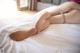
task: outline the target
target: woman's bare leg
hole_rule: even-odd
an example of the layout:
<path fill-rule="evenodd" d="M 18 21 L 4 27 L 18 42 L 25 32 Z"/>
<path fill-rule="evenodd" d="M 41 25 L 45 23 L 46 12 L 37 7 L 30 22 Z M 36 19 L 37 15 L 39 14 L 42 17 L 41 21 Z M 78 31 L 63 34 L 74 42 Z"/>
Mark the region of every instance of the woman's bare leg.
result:
<path fill-rule="evenodd" d="M 51 13 L 52 16 L 60 14 L 59 10 L 58 9 L 58 8 L 62 10 L 63 14 L 64 13 L 68 11 L 78 5 L 77 3 L 73 2 L 66 2 L 62 4 L 55 8 L 54 7 L 53 5 L 53 9 L 47 10 L 50 14 Z M 51 6 L 51 8 L 52 8 L 52 7 Z"/>
<path fill-rule="evenodd" d="M 71 12 L 63 14 L 65 15 L 65 21 L 67 23 L 76 24 L 80 24 L 80 12 L 77 10 L 72 10 Z M 50 23 L 52 24 L 56 24 L 63 23 L 64 21 L 63 17 L 60 13 L 60 15 L 57 15 L 50 18 Z"/>
<path fill-rule="evenodd" d="M 36 24 L 37 33 L 38 32 L 39 32 L 43 30 L 49 26 L 49 21 L 47 19 L 51 16 L 50 13 L 46 12 L 42 13 L 42 15 L 40 17 L 40 18 Z"/>
<path fill-rule="evenodd" d="M 38 25 L 37 30 L 38 33 L 44 30 L 49 27 L 50 23 L 50 21 L 49 20 L 45 20 L 44 23 L 43 23 L 40 25 Z"/>
<path fill-rule="evenodd" d="M 59 14 L 61 15 L 51 16 L 50 19 L 44 19 L 46 20 L 42 23 L 38 23 L 41 24 L 37 26 L 39 27 L 37 28 L 39 32 L 49 27 L 50 24 L 63 24 L 64 23 L 64 19 L 63 15 Z M 80 24 L 80 12 L 77 10 L 73 10 L 68 13 L 63 14 L 65 15 L 65 23 L 78 24 Z M 40 19 L 40 21 L 41 21 L 41 20 Z"/>
<path fill-rule="evenodd" d="M 49 12 L 43 11 L 45 12 L 43 12 L 39 15 L 39 19 L 36 24 L 36 26 L 41 25 L 43 23 L 44 23 L 45 20 L 51 16 Z"/>
<path fill-rule="evenodd" d="M 10 38 L 13 40 L 17 41 L 21 41 L 27 38 L 28 37 L 29 37 L 37 33 L 37 32 L 36 28 L 32 28 L 31 30 L 27 31 L 17 31 L 13 33 L 10 34 Z"/>
<path fill-rule="evenodd" d="M 53 16 L 53 18 L 51 17 L 51 19 L 49 20 L 47 18 L 50 18 L 51 15 L 50 15 L 50 13 L 47 12 L 47 13 L 44 13 L 41 15 L 41 17 L 37 23 L 36 25 L 36 28 L 34 28 L 28 31 L 18 31 L 10 34 L 10 38 L 17 41 L 20 41 L 23 40 L 28 37 L 33 35 L 36 34 L 37 31 L 41 31 L 45 29 L 50 25 L 50 21 L 51 21 L 51 23 L 63 23 L 64 20 L 63 19 L 61 15 Z M 58 7 L 62 10 L 63 10 L 63 12 L 65 12 L 71 9 L 69 9 L 73 7 L 76 6 L 76 3 L 66 3 L 66 4 L 63 4 Z M 71 19 L 70 17 L 72 17 L 70 15 L 73 15 L 70 13 L 69 14 L 65 14 L 66 15 L 66 17 L 68 17 L 68 18 L 66 18 L 68 23 L 69 22 L 69 23 L 75 23 L 72 18 L 72 21 L 69 21 L 69 19 Z M 60 14 L 59 11 L 57 9 L 51 12 L 52 15 Z M 67 4 L 69 4 L 67 5 Z M 36 29 L 36 28 L 38 28 Z M 65 6 L 66 6 L 66 7 Z M 66 9 L 66 10 L 65 9 Z M 69 16 L 69 17 L 68 16 Z M 77 23 L 77 22 L 76 22 Z"/>
<path fill-rule="evenodd" d="M 63 24 L 64 22 L 63 16 L 61 14 L 59 15 L 58 15 L 50 17 L 49 22 L 50 20 L 50 24 Z"/>
<path fill-rule="evenodd" d="M 62 4 L 58 7 L 62 10 L 63 14 L 64 13 L 77 6 L 79 5 L 75 2 L 66 2 Z"/>
<path fill-rule="evenodd" d="M 46 25 L 45 26 L 41 24 L 46 22 L 45 21 L 46 19 L 50 19 L 50 22 L 55 24 L 60 24 L 64 22 L 63 16 L 62 15 L 59 15 L 60 14 L 59 9 L 64 13 L 70 10 L 70 9 L 78 5 L 75 2 L 66 2 L 62 4 L 56 8 L 55 9 L 51 10 L 48 11 L 48 12 L 46 12 L 41 15 L 41 17 L 37 23 L 36 26 L 37 26 L 37 30 L 40 31 L 40 27 L 42 29 L 42 28 L 45 28 Z M 41 26 L 44 26 L 44 27 L 41 27 Z M 57 15 L 56 17 L 55 15 Z M 58 9 L 58 8 L 60 8 Z M 51 19 L 50 18 L 51 18 Z"/>
<path fill-rule="evenodd" d="M 10 38 L 16 41 L 20 41 L 25 39 L 26 38 L 35 34 L 40 31 L 44 30 L 45 29 L 49 26 L 49 21 L 46 19 L 51 16 L 50 15 L 48 12 L 44 12 L 40 14 L 39 18 L 40 18 L 37 23 L 34 29 L 33 27 L 31 30 L 27 31 L 18 31 L 10 34 Z"/>
<path fill-rule="evenodd" d="M 64 18 L 62 14 L 58 15 L 49 17 L 51 18 L 49 19 L 44 19 L 46 20 L 42 23 L 38 23 L 41 24 L 37 26 L 39 27 L 37 28 L 39 32 L 49 27 L 50 24 L 63 24 L 64 22 Z M 63 14 L 65 15 L 65 23 L 69 23 L 73 24 L 78 23 L 76 24 L 80 23 L 80 12 L 77 10 L 72 10 L 71 12 Z"/>
<path fill-rule="evenodd" d="M 71 12 L 65 14 L 66 23 L 75 24 L 80 24 L 80 11 L 76 10 L 72 10 Z"/>

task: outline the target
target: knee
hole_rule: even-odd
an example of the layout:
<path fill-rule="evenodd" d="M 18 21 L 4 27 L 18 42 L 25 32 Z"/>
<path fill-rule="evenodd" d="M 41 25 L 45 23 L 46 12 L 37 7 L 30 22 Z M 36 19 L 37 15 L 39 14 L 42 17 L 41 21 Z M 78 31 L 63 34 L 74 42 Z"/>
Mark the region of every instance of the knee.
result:
<path fill-rule="evenodd" d="M 45 20 L 42 24 L 37 26 L 37 31 L 39 32 L 44 30 L 50 25 L 50 21 L 49 20 Z"/>
<path fill-rule="evenodd" d="M 44 14 L 43 12 L 41 16 L 40 14 L 40 17 L 36 24 L 36 28 L 37 27 L 43 24 L 51 15 L 49 12 L 44 12 Z"/>
<path fill-rule="evenodd" d="M 43 13 L 42 12 L 40 16 L 39 14 L 39 18 L 38 22 L 42 22 L 41 21 L 46 19 L 50 17 L 51 15 L 49 12 L 45 11 Z"/>

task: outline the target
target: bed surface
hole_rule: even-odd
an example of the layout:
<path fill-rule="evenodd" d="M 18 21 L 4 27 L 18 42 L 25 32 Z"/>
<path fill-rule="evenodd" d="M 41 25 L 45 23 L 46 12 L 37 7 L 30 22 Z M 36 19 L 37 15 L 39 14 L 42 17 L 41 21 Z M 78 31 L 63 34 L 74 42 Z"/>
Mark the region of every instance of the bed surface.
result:
<path fill-rule="evenodd" d="M 78 24 L 54 24 L 50 26 L 50 27 L 43 31 L 38 34 L 37 34 L 26 39 L 22 41 L 18 42 L 14 41 L 10 39 L 9 40 L 9 36 L 6 40 L 7 40 L 2 46 L 2 50 L 3 48 L 4 52 L 9 53 L 79 53 L 80 52 L 79 48 L 80 50 L 80 40 L 79 42 L 80 38 L 80 25 Z M 10 49 L 7 49 L 8 48 Z"/>
<path fill-rule="evenodd" d="M 40 33 L 30 37 L 22 41 L 18 42 L 14 41 L 9 38 L 9 36 L 6 37 L 5 34 L 2 39 L 4 38 L 5 35 L 5 41 L 4 39 L 2 44 L 0 44 L 0 48 L 3 49 L 0 51 L 3 51 L 5 53 L 80 53 L 80 49 L 79 51 L 80 47 L 80 40 L 79 42 L 80 38 L 80 24 L 53 24 L 51 25 L 45 30 L 41 32 Z M 27 21 L 24 19 L 19 20 L 22 22 L 18 22 L 17 21 L 16 19 L 15 18 L 15 22 L 13 21 L 7 22 L 10 23 L 18 23 L 14 25 L 15 27 L 15 25 L 18 26 L 17 24 L 19 24 L 24 23 Z M 30 23 L 31 18 L 29 21 Z M 6 21 L 5 23 L 7 23 Z M 0 26 L 2 26 L 1 24 Z M 1 41 L 1 37 L 0 39 Z M 10 49 L 7 49 L 8 48 Z"/>

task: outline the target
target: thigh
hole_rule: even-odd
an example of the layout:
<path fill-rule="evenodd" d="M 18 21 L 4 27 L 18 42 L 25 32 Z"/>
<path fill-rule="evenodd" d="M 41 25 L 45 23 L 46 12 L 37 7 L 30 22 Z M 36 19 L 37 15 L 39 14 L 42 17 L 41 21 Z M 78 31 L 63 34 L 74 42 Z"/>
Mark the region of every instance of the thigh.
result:
<path fill-rule="evenodd" d="M 62 10 L 63 14 L 64 13 L 77 6 L 78 6 L 78 4 L 74 2 L 66 2 L 62 4 L 58 7 Z"/>
<path fill-rule="evenodd" d="M 73 2 L 66 2 L 58 6 L 53 6 L 46 9 L 43 11 L 48 11 L 52 16 L 60 14 L 59 10 L 60 8 L 63 13 L 64 13 L 68 11 L 78 5 L 77 3 Z"/>
<path fill-rule="evenodd" d="M 75 24 L 80 24 L 80 11 L 76 10 L 74 10 L 70 11 L 70 12 L 65 14 L 66 23 Z"/>
<path fill-rule="evenodd" d="M 69 12 L 64 14 L 66 16 L 64 17 L 62 15 L 60 14 L 61 15 L 52 16 L 50 19 L 50 23 L 53 24 L 60 24 L 64 23 L 64 21 L 65 21 L 65 24 L 67 23 L 68 24 L 80 24 L 80 11 L 76 10 L 73 10 Z M 65 18 L 65 20 L 64 19 L 63 18 Z"/>

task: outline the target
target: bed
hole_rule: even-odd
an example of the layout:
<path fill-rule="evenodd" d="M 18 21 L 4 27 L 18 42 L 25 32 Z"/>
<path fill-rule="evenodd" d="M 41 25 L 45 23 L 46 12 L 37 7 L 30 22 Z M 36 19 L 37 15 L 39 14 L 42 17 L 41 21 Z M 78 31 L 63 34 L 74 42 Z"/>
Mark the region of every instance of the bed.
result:
<path fill-rule="evenodd" d="M 26 23 L 29 24 L 29 22 L 27 23 L 26 21 L 30 21 L 32 20 L 25 19 L 21 20 L 23 19 L 19 20 L 21 22 L 17 22 L 15 18 L 15 22 L 13 21 L 14 22 L 10 21 L 9 23 L 11 24 L 9 26 L 12 25 L 12 26 L 13 27 L 8 27 L 7 29 L 5 28 L 6 30 L 5 30 L 4 29 L 3 31 L 4 27 L 2 28 L 0 28 L 0 32 L 1 32 L 0 35 L 0 48 L 2 53 L 80 53 L 80 49 L 79 51 L 80 47 L 80 40 L 79 42 L 80 38 L 80 24 L 53 24 L 50 26 L 45 30 L 41 32 L 40 33 L 25 39 L 25 40 L 19 42 L 13 41 L 11 38 L 10 40 L 9 33 L 12 32 L 8 29 L 11 29 L 12 30 L 18 28 L 18 27 L 22 27 L 23 25 L 24 30 L 26 28 L 25 25 Z M 6 29 L 7 30 L 8 30 L 10 31 L 7 32 Z M 13 22 L 14 23 L 13 26 L 12 24 Z M 2 26 L 0 23 L 0 27 Z M 22 26 L 20 25 L 18 24 L 22 24 Z M 6 21 L 5 23 L 7 23 Z"/>
<path fill-rule="evenodd" d="M 24 13 L 23 13 L 16 11 L 14 13 L 14 17 L 13 14 L 10 16 L 7 16 L 7 14 L 5 19 L 4 16 L 0 17 L 0 45 L 1 53 L 80 53 L 80 40 L 79 42 L 80 38 L 80 24 L 54 24 L 50 25 L 47 29 L 41 32 L 40 33 L 25 39 L 25 40 L 17 42 L 11 39 L 10 39 L 9 35 L 11 32 L 13 30 L 18 28 L 18 30 L 20 26 L 21 27 L 25 29 L 26 24 L 29 24 L 26 26 L 28 26 L 27 30 L 28 29 L 33 25 L 28 25 L 31 23 L 36 23 L 34 22 L 35 18 L 32 18 L 38 15 L 39 13 L 33 16 L 29 17 Z M 15 15 L 17 14 L 20 16 Z M 10 17 L 12 16 L 12 18 Z"/>
<path fill-rule="evenodd" d="M 80 33 L 80 25 L 78 24 L 55 24 L 53 25 L 52 25 L 48 28 L 40 33 L 26 39 L 22 41 L 18 42 L 14 41 L 9 38 L 9 37 L 8 35 L 2 44 L 0 44 L 1 52 L 4 53 L 80 53 L 80 40 L 79 42 L 80 38 L 80 35 L 79 37 Z"/>

